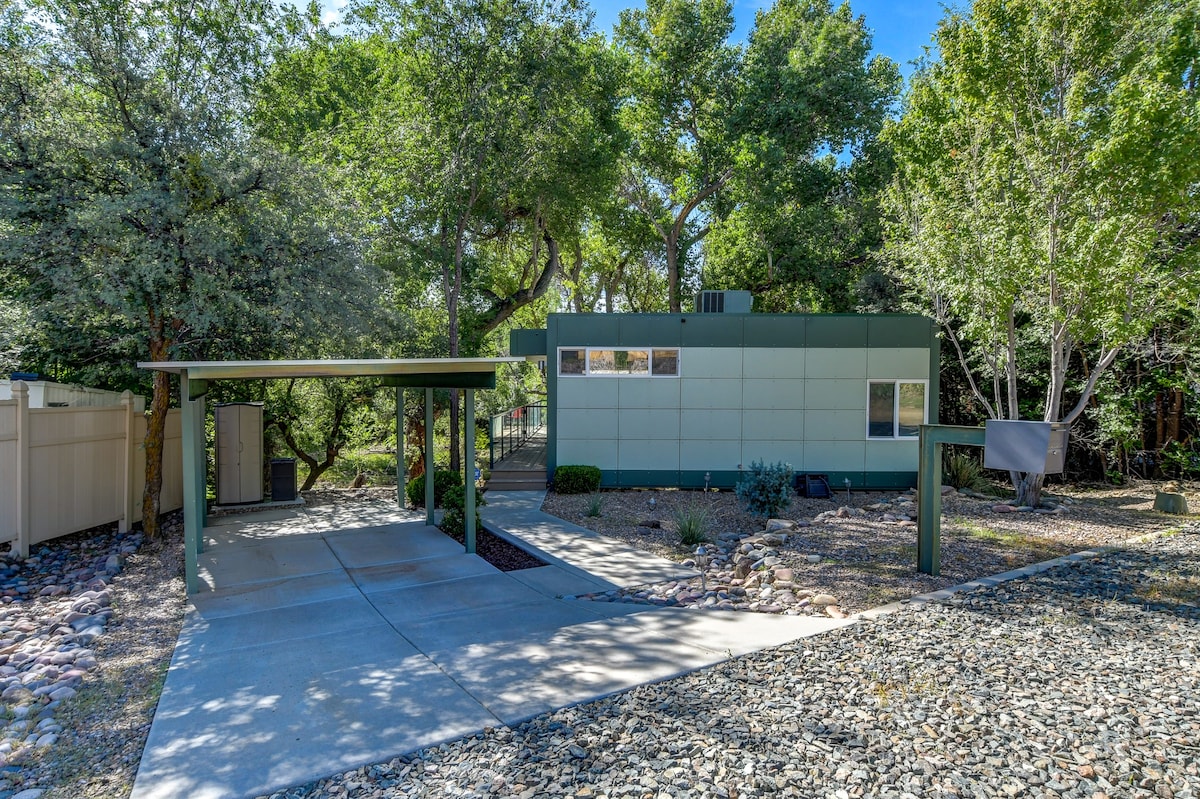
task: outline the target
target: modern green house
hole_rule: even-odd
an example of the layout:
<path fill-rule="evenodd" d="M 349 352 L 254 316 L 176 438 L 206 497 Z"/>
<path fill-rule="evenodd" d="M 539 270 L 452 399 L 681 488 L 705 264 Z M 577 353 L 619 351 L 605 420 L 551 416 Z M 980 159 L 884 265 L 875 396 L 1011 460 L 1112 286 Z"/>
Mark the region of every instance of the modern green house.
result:
<path fill-rule="evenodd" d="M 517 330 L 511 335 L 511 355 L 546 358 L 548 473 L 561 463 L 599 466 L 605 487 L 704 487 L 732 487 L 753 460 L 789 462 L 798 474 L 827 474 L 832 488 L 904 488 L 917 485 L 919 425 L 937 420 L 939 345 L 935 323 L 917 315 L 823 315 L 750 313 L 749 292 L 704 292 L 697 300 L 698 312 L 685 314 L 551 314 L 545 330 Z"/>

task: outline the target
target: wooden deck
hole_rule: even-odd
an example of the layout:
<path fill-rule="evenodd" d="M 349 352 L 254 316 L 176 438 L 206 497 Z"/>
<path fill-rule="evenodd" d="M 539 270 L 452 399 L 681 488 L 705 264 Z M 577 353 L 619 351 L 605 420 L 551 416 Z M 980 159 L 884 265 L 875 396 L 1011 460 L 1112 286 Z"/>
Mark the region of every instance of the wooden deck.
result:
<path fill-rule="evenodd" d="M 530 436 L 522 446 L 504 458 L 495 462 L 493 471 L 517 471 L 546 472 L 546 432 L 543 428 Z"/>

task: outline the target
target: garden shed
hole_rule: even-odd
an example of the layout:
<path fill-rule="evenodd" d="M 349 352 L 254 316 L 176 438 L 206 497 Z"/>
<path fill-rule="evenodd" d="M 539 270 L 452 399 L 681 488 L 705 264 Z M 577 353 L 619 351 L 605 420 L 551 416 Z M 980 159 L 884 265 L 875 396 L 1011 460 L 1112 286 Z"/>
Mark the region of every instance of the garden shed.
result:
<path fill-rule="evenodd" d="M 903 489 L 917 485 L 919 425 L 937 421 L 939 345 L 935 323 L 921 315 L 824 315 L 729 312 L 730 308 L 749 309 L 748 295 L 717 302 L 706 296 L 696 307 L 722 310 L 684 314 L 551 314 L 546 329 L 513 331 L 510 354 L 547 360 L 547 465 L 550 475 L 558 463 L 599 466 L 605 487 L 731 487 L 753 460 L 789 462 L 797 472 L 826 474 L 834 488 Z"/>

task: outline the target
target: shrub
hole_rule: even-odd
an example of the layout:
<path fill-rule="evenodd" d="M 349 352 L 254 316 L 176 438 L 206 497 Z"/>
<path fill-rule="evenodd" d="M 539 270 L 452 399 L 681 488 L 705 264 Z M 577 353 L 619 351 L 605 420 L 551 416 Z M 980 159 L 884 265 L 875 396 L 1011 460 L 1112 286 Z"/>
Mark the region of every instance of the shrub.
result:
<path fill-rule="evenodd" d="M 601 480 L 601 471 L 598 467 L 583 465 L 563 465 L 556 467 L 553 479 L 555 491 L 560 494 L 573 494 L 594 493 L 599 489 Z"/>
<path fill-rule="evenodd" d="M 440 528 L 449 535 L 460 538 L 465 537 L 465 487 L 461 485 L 454 485 L 446 489 L 442 503 L 444 512 Z M 477 492 L 476 497 L 476 517 L 475 524 L 476 530 L 481 529 L 481 521 L 479 515 L 478 508 L 487 504 L 483 496 Z M 435 491 L 437 486 L 435 477 Z"/>
<path fill-rule="evenodd" d="M 790 464 L 777 462 L 767 466 L 760 460 L 751 463 L 749 471 L 735 487 L 735 491 L 746 511 L 752 515 L 764 518 L 772 517 L 791 503 L 791 489 L 794 473 Z"/>
<path fill-rule="evenodd" d="M 708 541 L 708 534 L 707 530 L 709 519 L 708 511 L 703 508 L 679 508 L 674 513 L 674 520 L 681 544 L 688 546 L 694 546 Z"/>
<path fill-rule="evenodd" d="M 594 518 L 602 516 L 603 498 L 600 493 L 592 493 L 589 497 L 585 512 L 585 516 Z"/>
<path fill-rule="evenodd" d="M 942 482 L 957 489 L 964 489 L 977 490 L 983 482 L 982 470 L 978 460 L 972 456 L 962 453 L 954 452 L 949 454 L 944 458 L 942 470 Z"/>
<path fill-rule="evenodd" d="M 458 472 L 449 470 L 435 470 L 434 477 L 434 501 L 435 507 L 444 507 L 444 498 L 447 491 L 454 486 L 462 487 L 462 477 Z M 425 491 L 426 475 L 421 475 L 408 482 L 406 486 L 406 495 L 411 505 L 415 507 L 424 507 L 425 501 Z"/>

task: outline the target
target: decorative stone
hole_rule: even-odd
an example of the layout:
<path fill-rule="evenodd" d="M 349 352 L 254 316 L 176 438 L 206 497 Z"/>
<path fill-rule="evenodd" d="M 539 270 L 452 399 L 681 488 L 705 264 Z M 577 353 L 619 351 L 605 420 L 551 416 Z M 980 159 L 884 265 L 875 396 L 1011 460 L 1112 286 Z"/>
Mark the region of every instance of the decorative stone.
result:
<path fill-rule="evenodd" d="M 814 605 L 820 606 L 837 605 L 837 599 L 831 595 L 826 593 L 819 593 L 811 598 L 811 603 Z"/>
<path fill-rule="evenodd" d="M 1008 504 L 1000 503 L 992 506 L 991 510 L 996 513 L 1010 513 L 1017 512 L 1017 507 Z"/>
<path fill-rule="evenodd" d="M 1169 514 L 1184 515 L 1189 514 L 1189 508 L 1186 498 L 1183 494 L 1163 491 L 1156 491 L 1154 503 L 1154 510 Z"/>

